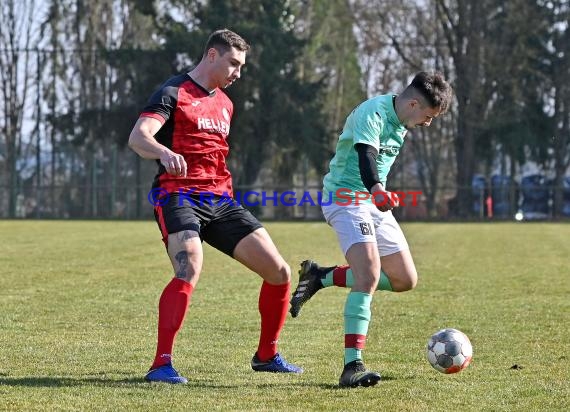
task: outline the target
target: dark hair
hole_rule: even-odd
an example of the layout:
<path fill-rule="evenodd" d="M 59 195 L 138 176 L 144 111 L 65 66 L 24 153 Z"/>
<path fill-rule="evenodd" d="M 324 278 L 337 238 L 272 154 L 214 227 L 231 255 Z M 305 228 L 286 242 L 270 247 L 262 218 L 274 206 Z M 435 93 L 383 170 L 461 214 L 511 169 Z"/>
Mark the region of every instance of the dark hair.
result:
<path fill-rule="evenodd" d="M 441 114 L 445 113 L 448 109 L 452 100 L 453 92 L 451 87 L 440 72 L 427 73 L 423 71 L 416 74 L 413 80 L 403 93 L 407 94 L 412 90 L 420 94 L 426 101 L 430 107 L 440 109 Z"/>
<path fill-rule="evenodd" d="M 247 52 L 250 47 L 244 39 L 240 36 L 234 32 L 227 29 L 222 29 L 214 32 L 210 35 L 207 41 L 203 54 L 204 57 L 210 48 L 214 48 L 221 54 L 223 54 L 231 49 L 232 47 L 238 49 L 236 50 Z"/>

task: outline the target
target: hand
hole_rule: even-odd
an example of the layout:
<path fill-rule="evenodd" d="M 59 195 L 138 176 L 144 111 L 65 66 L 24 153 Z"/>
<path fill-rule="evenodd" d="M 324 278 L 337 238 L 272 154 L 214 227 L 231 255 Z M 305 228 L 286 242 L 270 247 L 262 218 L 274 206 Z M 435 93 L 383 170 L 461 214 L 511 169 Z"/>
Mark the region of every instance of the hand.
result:
<path fill-rule="evenodd" d="M 175 176 L 186 177 L 187 173 L 187 164 L 183 156 L 179 154 L 175 153 L 171 151 L 166 151 L 161 154 L 160 158 L 160 162 L 165 168 L 167 173 Z"/>
<path fill-rule="evenodd" d="M 386 191 L 377 191 L 373 193 L 373 201 L 376 206 L 380 211 L 385 212 L 393 209 L 394 208 L 399 206 L 399 198 L 397 194 L 392 192 Z"/>

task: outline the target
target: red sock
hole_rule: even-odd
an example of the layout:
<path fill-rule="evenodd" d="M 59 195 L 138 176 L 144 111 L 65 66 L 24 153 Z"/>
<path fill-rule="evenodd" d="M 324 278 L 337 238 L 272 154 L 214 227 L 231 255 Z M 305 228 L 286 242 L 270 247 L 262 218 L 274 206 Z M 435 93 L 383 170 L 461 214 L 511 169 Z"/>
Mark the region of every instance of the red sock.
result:
<path fill-rule="evenodd" d="M 151 368 L 156 368 L 171 362 L 172 353 L 175 337 L 183 323 L 193 289 L 191 284 L 181 279 L 173 278 L 165 288 L 160 298 L 159 305 L 158 336 L 157 349 L 154 361 Z"/>
<path fill-rule="evenodd" d="M 276 355 L 278 339 L 286 319 L 290 292 L 290 283 L 278 285 L 273 285 L 264 281 L 262 285 L 259 297 L 259 311 L 261 315 L 261 330 L 259 343 L 257 353 L 257 357 L 262 361 L 267 361 Z"/>
<path fill-rule="evenodd" d="M 347 270 L 351 268 L 347 265 L 343 266 L 340 266 L 336 267 L 333 271 L 333 285 L 341 287 L 346 287 L 346 276 Z"/>

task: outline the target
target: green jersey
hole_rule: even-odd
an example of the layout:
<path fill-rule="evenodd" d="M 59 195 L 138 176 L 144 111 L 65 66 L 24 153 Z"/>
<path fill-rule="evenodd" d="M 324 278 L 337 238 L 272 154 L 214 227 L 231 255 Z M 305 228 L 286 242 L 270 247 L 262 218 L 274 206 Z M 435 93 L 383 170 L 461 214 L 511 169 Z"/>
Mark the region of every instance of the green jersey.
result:
<path fill-rule="evenodd" d="M 347 118 L 336 147 L 336 152 L 330 163 L 330 172 L 324 176 L 324 189 L 323 198 L 328 200 L 330 195 L 334 202 L 341 199 L 337 196 L 337 190 L 342 195 L 344 203 L 348 197 L 354 200 L 354 192 L 368 192 L 362 181 L 359 168 L 357 151 L 354 146 L 359 143 L 370 145 L 379 151 L 376 161 L 378 173 L 381 183 L 385 186 L 388 173 L 403 144 L 407 130 L 401 123 L 396 114 L 393 101 L 393 95 L 380 95 L 365 101 L 356 107 Z M 372 203 L 372 199 L 368 199 L 367 203 Z"/>

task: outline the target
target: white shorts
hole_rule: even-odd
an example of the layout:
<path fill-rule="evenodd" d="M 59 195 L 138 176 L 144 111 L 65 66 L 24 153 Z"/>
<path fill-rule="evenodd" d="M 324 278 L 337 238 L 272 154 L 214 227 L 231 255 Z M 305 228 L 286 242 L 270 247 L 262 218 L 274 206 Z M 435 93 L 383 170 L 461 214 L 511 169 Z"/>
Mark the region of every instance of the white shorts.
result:
<path fill-rule="evenodd" d="M 409 246 L 401 229 L 391 211 L 381 212 L 372 204 L 351 205 L 343 206 L 333 203 L 322 207 L 322 211 L 327 222 L 336 232 L 342 250 L 345 257 L 348 250 L 353 244 L 367 242 L 371 242 L 376 243 L 380 256 L 385 256 L 409 249 Z"/>

